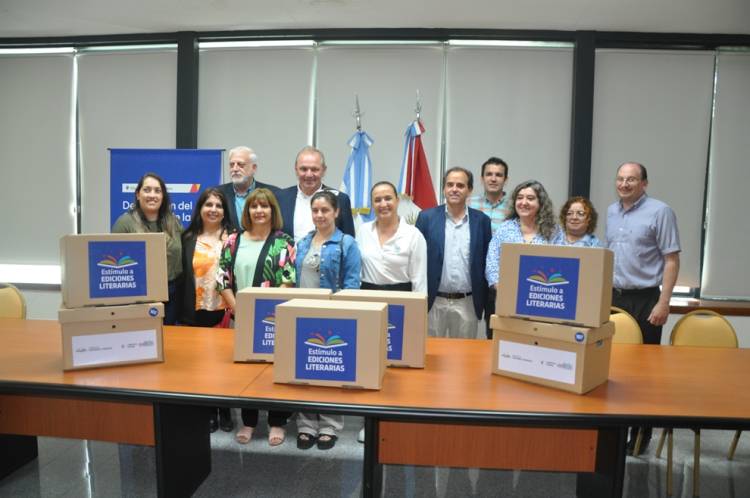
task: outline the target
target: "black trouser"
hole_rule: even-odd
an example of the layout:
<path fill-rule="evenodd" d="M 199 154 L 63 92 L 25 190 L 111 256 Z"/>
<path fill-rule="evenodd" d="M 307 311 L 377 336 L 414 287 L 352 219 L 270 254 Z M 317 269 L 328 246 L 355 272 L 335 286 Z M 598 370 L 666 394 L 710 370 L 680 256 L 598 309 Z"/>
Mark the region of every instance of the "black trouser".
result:
<path fill-rule="evenodd" d="M 488 290 L 487 301 L 485 309 L 486 334 L 487 339 L 492 339 L 492 331 L 490 327 L 491 314 L 492 315 L 496 312 L 496 301 L 497 291 L 495 286 L 490 286 Z"/>
<path fill-rule="evenodd" d="M 180 314 L 179 299 L 181 299 L 180 291 L 182 287 L 179 278 L 168 282 L 168 301 L 164 303 L 165 315 L 163 321 L 163 325 L 175 325 Z"/>
<path fill-rule="evenodd" d="M 292 414 L 291 412 L 269 411 L 268 414 L 268 425 L 271 427 L 282 427 L 286 424 L 288 419 Z M 245 426 L 254 428 L 258 425 L 259 410 L 255 409 L 246 409 L 242 408 L 241 413 L 242 421 Z"/>
<path fill-rule="evenodd" d="M 648 322 L 648 318 L 653 308 L 658 301 L 660 294 L 659 286 L 651 288 L 637 289 L 613 289 L 612 301 L 612 305 L 620 308 L 631 314 L 639 324 L 643 335 L 644 344 L 661 344 L 662 326 L 656 326 Z M 643 444 L 647 445 L 651 438 L 652 432 L 652 426 L 643 426 Z M 629 445 L 631 450 L 636 438 L 639 427 L 630 427 Z"/>
<path fill-rule="evenodd" d="M 214 420 L 218 423 L 220 419 L 231 419 L 231 415 L 230 408 L 224 407 L 211 407 L 211 416 L 212 420 Z"/>
<path fill-rule="evenodd" d="M 645 344 L 661 344 L 662 326 L 656 326 L 648 322 L 648 318 L 653 308 L 659 300 L 660 292 L 659 287 L 653 287 L 642 289 L 613 289 L 612 301 L 612 305 L 621 308 L 631 314 L 636 320 L 640 326 Z"/>
<path fill-rule="evenodd" d="M 225 311 L 223 310 L 210 311 L 206 310 L 196 310 L 195 315 L 195 326 L 206 327 L 213 327 L 219 323 L 222 319 L 224 317 Z"/>
<path fill-rule="evenodd" d="M 213 327 L 220 322 L 224 315 L 224 310 L 211 311 L 205 310 L 195 310 L 194 326 L 205 327 Z M 228 408 L 224 408 L 212 407 L 212 418 L 218 421 L 217 414 L 222 419 L 227 419 L 231 418 L 231 414 Z"/>

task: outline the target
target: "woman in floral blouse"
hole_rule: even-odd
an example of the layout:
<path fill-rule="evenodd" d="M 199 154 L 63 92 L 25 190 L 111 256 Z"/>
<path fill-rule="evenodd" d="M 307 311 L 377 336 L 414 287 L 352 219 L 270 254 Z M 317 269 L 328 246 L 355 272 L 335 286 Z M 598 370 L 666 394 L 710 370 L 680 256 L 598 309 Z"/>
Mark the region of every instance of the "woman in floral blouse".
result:
<path fill-rule="evenodd" d="M 242 211 L 241 221 L 244 231 L 230 235 L 223 247 L 219 265 L 218 287 L 228 307 L 233 310 L 236 304 L 235 297 L 237 291 L 247 287 L 295 287 L 296 280 L 294 240 L 280 230 L 283 225 L 283 221 L 278 203 L 273 193 L 266 188 L 257 188 L 248 195 Z M 284 427 L 291 413 L 270 410 L 268 415 L 269 431 L 268 441 L 271 446 L 281 445 L 285 438 Z M 242 409 L 242 419 L 243 425 L 234 436 L 240 444 L 248 444 L 258 421 L 258 409 Z"/>
<path fill-rule="evenodd" d="M 498 285 L 500 274 L 500 260 L 503 243 L 552 244 L 560 244 L 563 233 L 556 222 L 553 205 L 543 185 L 535 180 L 528 180 L 516 186 L 510 199 L 512 204 L 507 218 L 498 228 L 491 239 L 488 249 L 486 259 L 485 274 L 488 284 L 493 287 Z"/>

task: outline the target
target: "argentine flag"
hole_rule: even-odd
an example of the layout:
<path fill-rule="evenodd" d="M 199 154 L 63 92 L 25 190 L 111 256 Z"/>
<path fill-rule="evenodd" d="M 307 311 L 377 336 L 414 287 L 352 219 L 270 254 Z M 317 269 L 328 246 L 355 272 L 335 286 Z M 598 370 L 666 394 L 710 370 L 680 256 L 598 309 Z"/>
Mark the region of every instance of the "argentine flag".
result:
<path fill-rule="evenodd" d="M 368 221 L 374 218 L 371 206 L 370 192 L 372 185 L 372 166 L 369 154 L 369 148 L 374 142 L 366 132 L 358 129 L 350 139 L 348 143 L 352 150 L 347 162 L 340 190 L 348 194 L 351 200 L 352 214 L 356 221 L 357 215 L 361 215 L 361 221 Z"/>

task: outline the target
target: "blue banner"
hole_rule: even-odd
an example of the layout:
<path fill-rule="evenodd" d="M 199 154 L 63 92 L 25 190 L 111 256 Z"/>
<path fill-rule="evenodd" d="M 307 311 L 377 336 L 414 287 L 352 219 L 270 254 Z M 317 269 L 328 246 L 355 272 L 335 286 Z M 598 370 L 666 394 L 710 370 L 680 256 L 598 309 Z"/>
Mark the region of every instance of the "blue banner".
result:
<path fill-rule="evenodd" d="M 576 316 L 577 298 L 580 260 L 572 258 L 549 257 L 520 255 L 517 293 L 516 314 L 570 320 L 574 320 Z"/>
<path fill-rule="evenodd" d="M 275 334 L 275 309 L 276 305 L 286 302 L 286 300 L 272 299 L 261 299 L 257 298 L 255 302 L 253 330 L 253 353 L 274 354 Z"/>
<path fill-rule="evenodd" d="M 146 260 L 146 241 L 115 241 L 111 242 L 91 241 L 88 243 L 89 291 L 89 298 L 134 297 L 147 295 Z"/>
<path fill-rule="evenodd" d="M 321 318 L 311 318 L 299 317 L 296 322 L 295 344 L 296 348 L 295 377 L 301 379 L 340 381 L 356 381 L 357 354 L 357 319 Z"/>
<path fill-rule="evenodd" d="M 140 178 L 147 172 L 154 172 L 163 178 L 167 186 L 174 214 L 181 220 L 183 227 L 187 227 L 190 222 L 195 203 L 201 191 L 208 187 L 216 186 L 221 183 L 221 162 L 222 150 L 215 149 L 110 149 L 110 226 L 133 205 L 135 189 Z"/>
<path fill-rule="evenodd" d="M 404 318 L 405 309 L 404 305 L 393 305 L 389 304 L 388 309 L 387 349 L 387 359 L 392 360 L 401 360 L 403 357 L 403 340 Z"/>

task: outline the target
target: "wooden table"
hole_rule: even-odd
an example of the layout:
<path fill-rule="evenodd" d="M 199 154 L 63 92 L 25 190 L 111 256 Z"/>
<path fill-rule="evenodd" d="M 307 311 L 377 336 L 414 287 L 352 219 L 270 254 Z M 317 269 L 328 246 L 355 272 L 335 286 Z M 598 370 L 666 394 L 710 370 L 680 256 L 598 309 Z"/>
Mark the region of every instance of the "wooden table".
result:
<path fill-rule="evenodd" d="M 6 452 L 10 461 L 0 461 L 0 478 L 36 456 L 36 435 L 98 440 L 154 446 L 156 451 L 157 487 L 159 496 L 186 496 L 191 494 L 210 473 L 209 406 L 237 406 L 238 395 L 268 366 L 260 364 L 236 364 L 232 362 L 233 334 L 231 330 L 165 327 L 164 344 L 166 362 L 63 372 L 60 328 L 57 322 L 0 319 L 0 394 L 0 420 L 0 433 L 20 435 L 0 438 L 0 445 L 15 445 L 18 450 Z"/>
<path fill-rule="evenodd" d="M 579 496 L 621 496 L 624 475 L 626 430 L 629 425 L 750 429 L 750 395 L 742 384 L 750 375 L 750 350 L 649 346 L 613 345 L 609 382 L 583 397 L 490 374 L 491 342 L 480 340 L 428 339 L 426 369 L 388 369 L 381 391 L 354 391 L 331 388 L 273 384 L 272 365 L 232 363 L 233 331 L 214 329 L 165 327 L 165 363 L 63 372 L 58 323 L 52 321 L 0 320 L 0 434 L 0 444 L 13 445 L 17 459 L 0 463 L 0 475 L 5 475 L 36 456 L 36 434 L 152 445 L 156 447 L 158 492 L 163 496 L 185 496 L 195 490 L 210 472 L 210 442 L 207 427 L 209 406 L 233 406 L 323 411 L 366 416 L 366 440 L 363 487 L 365 496 L 379 495 L 381 464 L 390 463 L 577 471 Z"/>

